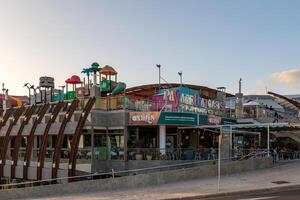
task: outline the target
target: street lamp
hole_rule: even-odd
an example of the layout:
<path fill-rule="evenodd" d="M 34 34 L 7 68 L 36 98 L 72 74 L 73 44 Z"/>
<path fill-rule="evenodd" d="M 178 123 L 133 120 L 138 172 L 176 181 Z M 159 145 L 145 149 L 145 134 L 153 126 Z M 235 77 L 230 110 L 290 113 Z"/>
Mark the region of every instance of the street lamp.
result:
<path fill-rule="evenodd" d="M 40 102 L 38 103 L 43 103 L 43 93 L 40 86 L 38 86 L 35 88 L 39 90 L 40 98 Z"/>
<path fill-rule="evenodd" d="M 23 87 L 26 87 L 28 89 L 29 93 L 29 105 L 31 105 L 31 85 L 29 83 L 25 83 Z"/>
<path fill-rule="evenodd" d="M 33 90 L 34 98 L 34 104 L 37 104 L 37 100 L 36 91 L 37 88 L 33 87 L 35 86 L 33 85 L 29 88 Z"/>
<path fill-rule="evenodd" d="M 158 67 L 159 73 L 159 86 L 158 90 L 160 90 L 161 80 L 161 65 L 160 64 L 156 64 L 157 69 Z"/>
<path fill-rule="evenodd" d="M 180 72 L 178 72 L 179 77 L 180 75 L 180 84 L 182 87 L 182 76 L 183 74 L 181 70 Z"/>
<path fill-rule="evenodd" d="M 3 96 L 4 98 L 5 92 L 6 90 L 4 85 L 6 84 L 2 83 L 2 88 Z"/>
<path fill-rule="evenodd" d="M 61 87 L 61 91 L 62 93 L 60 98 L 62 98 L 59 100 L 64 101 L 64 88 L 67 86 L 63 85 L 61 86 L 59 87 Z"/>

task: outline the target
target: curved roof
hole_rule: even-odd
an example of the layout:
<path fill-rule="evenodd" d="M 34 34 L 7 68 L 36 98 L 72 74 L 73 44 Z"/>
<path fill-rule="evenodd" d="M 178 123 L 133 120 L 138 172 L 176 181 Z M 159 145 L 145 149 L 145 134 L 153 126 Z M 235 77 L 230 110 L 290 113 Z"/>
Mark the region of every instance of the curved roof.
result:
<path fill-rule="evenodd" d="M 146 84 L 148 85 L 143 85 L 132 87 L 125 90 L 126 94 L 130 95 L 134 95 L 144 97 L 149 97 L 154 95 L 158 92 L 159 88 L 159 84 Z M 201 90 L 202 97 L 203 96 L 210 98 L 214 98 L 214 97 L 216 94 L 217 90 L 203 86 L 188 84 L 184 84 L 183 86 L 195 90 Z M 180 83 L 162 83 L 164 84 L 160 84 L 160 88 L 163 89 L 173 88 L 182 86 Z M 232 94 L 226 93 L 226 96 L 233 96 Z"/>
<path fill-rule="evenodd" d="M 268 92 L 268 94 L 272 95 L 277 98 L 278 103 L 285 107 L 286 107 L 292 110 L 299 111 L 300 109 L 300 102 L 283 95 L 281 95 L 277 93 L 272 92 Z"/>
<path fill-rule="evenodd" d="M 107 75 L 117 75 L 117 73 L 114 68 L 108 65 L 106 65 L 100 70 L 100 74 Z"/>
<path fill-rule="evenodd" d="M 72 77 L 66 80 L 66 83 L 71 84 L 81 84 L 82 82 L 79 76 L 75 75 L 72 76 Z"/>

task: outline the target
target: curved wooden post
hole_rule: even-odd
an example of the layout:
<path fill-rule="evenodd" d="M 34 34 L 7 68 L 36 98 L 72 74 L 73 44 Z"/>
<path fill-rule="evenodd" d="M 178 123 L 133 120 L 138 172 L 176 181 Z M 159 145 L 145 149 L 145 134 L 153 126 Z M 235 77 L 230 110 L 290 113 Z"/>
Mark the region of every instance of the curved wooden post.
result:
<path fill-rule="evenodd" d="M 71 150 L 69 158 L 69 164 L 68 171 L 69 177 L 75 176 L 76 164 L 77 155 L 78 147 L 81 135 L 82 135 L 82 130 L 89 114 L 97 98 L 93 97 L 89 99 L 86 105 L 80 118 L 76 128 L 75 133 L 71 142 Z"/>
<path fill-rule="evenodd" d="M 38 106 L 34 105 L 30 107 L 28 112 L 26 113 L 24 121 L 22 122 L 18 131 L 17 136 L 15 136 L 14 146 L 12 158 L 11 173 L 11 179 L 14 179 L 15 177 L 15 170 L 18 162 L 19 150 L 21 145 L 22 139 L 22 133 L 26 124 L 30 121 L 31 117 L 34 113 L 36 111 L 37 107 Z"/>
<path fill-rule="evenodd" d="M 0 131 L 4 125 L 5 126 L 10 116 L 14 114 L 15 109 L 9 109 L 7 110 L 6 110 L 4 115 L 5 116 L 1 117 L 0 124 Z M 0 147 L 1 147 L 0 151 L 0 155 L 1 155 L 3 144 L 3 139 L 4 141 L 5 137 L 0 137 Z M 3 115 L 3 112 L 2 113 Z"/>
<path fill-rule="evenodd" d="M 66 116 L 65 116 L 61 125 L 60 128 L 57 138 L 57 140 L 54 154 L 53 158 L 52 173 L 52 179 L 53 179 L 57 178 L 57 174 L 59 167 L 60 163 L 62 146 L 63 146 L 64 136 L 65 129 L 67 124 L 71 119 L 79 103 L 79 101 L 78 100 L 74 100 L 68 110 Z"/>
<path fill-rule="evenodd" d="M 37 180 L 41 180 L 42 178 L 42 171 L 44 167 L 44 163 L 46 151 L 48 140 L 48 134 L 50 130 L 51 125 L 54 123 L 60 111 L 63 107 L 64 106 L 64 102 L 59 102 L 55 107 L 51 117 L 47 124 L 42 137 L 42 144 L 41 144 L 38 158 L 37 175 Z"/>
<path fill-rule="evenodd" d="M 24 108 L 26 107 L 22 107 L 18 109 L 17 109 L 14 114 L 14 118 L 12 122 L 10 122 L 9 126 L 6 133 L 3 143 L 3 148 L 1 153 L 0 168 L 0 177 L 3 177 L 4 173 L 4 166 L 6 163 L 6 158 L 9 147 L 10 138 L 10 134 L 13 127 L 16 124 L 20 117 L 23 113 L 25 110 L 25 114 L 27 113 L 27 109 Z"/>
<path fill-rule="evenodd" d="M 15 111 L 17 110 L 12 108 L 7 110 L 6 110 L 4 115 L 1 121 L 0 122 L 0 126 L 1 128 L 6 125 L 7 122 L 10 116 L 14 114 L 14 110 Z"/>
<path fill-rule="evenodd" d="M 41 122 L 44 117 L 50 106 L 49 104 L 44 104 L 44 105 L 41 109 L 38 114 L 38 119 L 35 120 L 32 126 L 28 140 L 25 155 L 24 159 L 23 176 L 23 180 L 27 180 L 28 178 L 28 171 L 30 164 L 32 152 L 32 150 L 34 146 L 34 135 L 37 127 Z"/>

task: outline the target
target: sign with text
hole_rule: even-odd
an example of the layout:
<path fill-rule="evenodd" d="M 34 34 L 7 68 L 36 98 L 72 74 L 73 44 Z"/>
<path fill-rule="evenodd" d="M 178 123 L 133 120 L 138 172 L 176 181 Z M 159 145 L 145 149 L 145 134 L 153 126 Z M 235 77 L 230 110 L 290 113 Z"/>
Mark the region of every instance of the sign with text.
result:
<path fill-rule="evenodd" d="M 130 112 L 129 126 L 130 125 L 156 125 L 160 115 L 160 112 Z"/>
<path fill-rule="evenodd" d="M 193 126 L 197 126 L 198 122 L 198 115 L 194 113 L 189 113 L 171 112 L 162 112 L 158 121 L 158 124 L 163 125 L 178 125 Z"/>
<path fill-rule="evenodd" d="M 218 116 L 210 115 L 208 117 L 208 124 L 211 125 L 220 125 L 222 122 L 222 118 Z"/>

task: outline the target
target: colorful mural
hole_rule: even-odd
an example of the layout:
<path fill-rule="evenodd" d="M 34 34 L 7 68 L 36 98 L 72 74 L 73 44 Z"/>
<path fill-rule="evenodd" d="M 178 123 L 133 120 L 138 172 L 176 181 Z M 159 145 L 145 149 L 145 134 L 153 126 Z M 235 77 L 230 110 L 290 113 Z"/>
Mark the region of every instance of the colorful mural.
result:
<path fill-rule="evenodd" d="M 217 115 L 222 115 L 224 108 L 225 103 L 214 99 L 208 99 L 201 96 L 201 92 L 187 88 L 183 87 L 179 87 L 177 88 L 173 88 L 161 90 L 159 94 L 152 97 L 152 101 L 154 102 L 154 106 L 161 110 L 167 111 L 180 112 L 190 112 L 206 114 Z"/>

